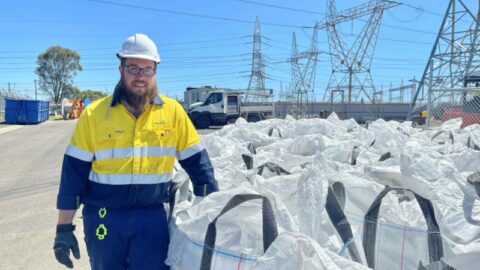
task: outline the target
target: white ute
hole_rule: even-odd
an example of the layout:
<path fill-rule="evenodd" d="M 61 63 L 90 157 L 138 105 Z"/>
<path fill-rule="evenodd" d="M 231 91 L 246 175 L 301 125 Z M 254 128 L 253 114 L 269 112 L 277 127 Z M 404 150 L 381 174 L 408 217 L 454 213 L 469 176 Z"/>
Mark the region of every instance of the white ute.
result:
<path fill-rule="evenodd" d="M 223 125 L 233 122 L 240 117 L 244 118 L 249 122 L 255 122 L 274 117 L 274 104 L 271 102 L 255 102 L 247 103 L 242 101 L 246 94 L 245 92 L 237 91 L 218 90 L 207 93 L 203 102 L 193 103 L 188 110 L 188 114 L 194 125 L 200 129 L 205 129 L 212 125 Z"/>

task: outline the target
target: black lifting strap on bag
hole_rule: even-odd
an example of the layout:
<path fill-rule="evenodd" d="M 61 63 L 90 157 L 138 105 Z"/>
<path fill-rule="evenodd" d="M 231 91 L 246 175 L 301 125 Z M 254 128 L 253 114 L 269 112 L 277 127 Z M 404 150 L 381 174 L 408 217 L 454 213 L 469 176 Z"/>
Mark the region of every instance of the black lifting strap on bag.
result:
<path fill-rule="evenodd" d="M 356 165 L 356 161 L 361 151 L 359 147 L 358 146 L 354 146 L 352 151 L 351 160 L 350 164 L 352 165 Z"/>
<path fill-rule="evenodd" d="M 480 172 L 475 172 L 467 177 L 467 182 L 474 186 L 475 189 L 478 197 L 480 197 Z"/>
<path fill-rule="evenodd" d="M 272 206 L 268 198 L 262 195 L 256 194 L 240 194 L 232 197 L 217 217 L 209 224 L 205 238 L 203 247 L 203 251 L 200 270 L 210 270 L 215 246 L 217 233 L 216 228 L 216 221 L 223 215 L 237 206 L 247 201 L 258 199 L 262 199 L 262 211 L 263 233 L 263 241 L 264 253 L 278 236 L 277 226 Z"/>
<path fill-rule="evenodd" d="M 390 191 L 395 190 L 403 191 L 406 189 L 400 188 L 394 188 L 386 186 L 384 190 L 378 195 L 368 210 L 365 216 L 364 222 L 363 241 L 363 245 L 368 266 L 371 268 L 375 269 L 375 250 L 377 230 L 377 222 L 382 200 Z M 428 243 L 429 259 L 430 263 L 436 262 L 444 256 L 442 240 L 438 224 L 437 224 L 432 203 L 428 200 L 411 191 L 414 195 L 420 207 L 427 224 L 428 232 Z"/>
<path fill-rule="evenodd" d="M 420 261 L 418 266 L 417 270 L 457 270 L 457 269 L 446 262 L 445 260 L 441 259 L 441 260 L 427 265 L 423 265 L 422 261 Z"/>
<path fill-rule="evenodd" d="M 444 133 L 447 133 L 449 137 L 449 141 L 450 139 L 452 146 L 454 143 L 454 136 L 452 132 L 450 131 L 441 130 L 439 131 L 432 136 L 431 141 L 434 141 L 435 138 Z"/>
<path fill-rule="evenodd" d="M 480 151 L 480 147 L 476 144 L 475 143 L 472 139 L 470 135 L 467 141 L 467 147 L 472 148 L 474 150 Z"/>
<path fill-rule="evenodd" d="M 280 175 L 288 175 L 292 174 L 281 167 L 277 164 L 270 162 L 266 162 L 257 168 L 257 173 L 258 175 L 262 175 L 265 168 L 266 168 L 271 172 L 275 173 L 277 176 Z"/>
<path fill-rule="evenodd" d="M 249 153 L 256 154 L 256 147 L 251 143 L 250 142 L 247 146 L 247 149 L 251 152 Z"/>
<path fill-rule="evenodd" d="M 249 170 L 253 168 L 253 157 L 251 155 L 243 154 L 242 153 L 242 158 L 246 166 L 247 170 Z"/>
<path fill-rule="evenodd" d="M 327 213 L 337 232 L 340 236 L 344 244 L 344 245 L 348 246 L 348 251 L 352 260 L 356 262 L 362 263 L 356 244 L 353 241 L 353 233 L 351 227 L 343 210 L 345 202 L 345 188 L 341 182 L 336 182 L 330 187 L 328 187 L 328 192 L 325 206 Z"/>

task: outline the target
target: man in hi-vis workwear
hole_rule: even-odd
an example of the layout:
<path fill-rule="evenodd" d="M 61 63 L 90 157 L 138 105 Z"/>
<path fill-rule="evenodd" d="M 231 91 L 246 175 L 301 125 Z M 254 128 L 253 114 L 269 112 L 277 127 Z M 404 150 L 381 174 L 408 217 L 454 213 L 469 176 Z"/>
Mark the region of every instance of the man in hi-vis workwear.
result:
<path fill-rule="evenodd" d="M 113 270 L 128 269 L 132 270 L 169 269 L 165 264 L 169 242 L 166 214 L 163 205 L 168 199 L 175 157 L 189 175 L 194 187 L 194 194 L 201 197 L 218 190 L 218 186 L 208 154 L 200 142 L 200 138 L 184 110 L 178 102 L 157 93 L 156 77 L 157 65 L 160 61 L 156 46 L 148 36 L 141 34 L 136 34 L 126 39 L 117 55 L 121 62 L 119 69 L 121 77 L 112 96 L 108 96 L 89 105 L 79 119 L 69 146 L 66 150 L 64 158 L 57 204 L 59 216 L 54 245 L 54 250 L 57 260 L 69 268 L 74 268 L 70 256 L 70 249 L 76 259 L 80 257 L 78 244 L 73 232 L 76 226 L 72 224 L 77 208 L 83 203 L 83 216 L 85 240 L 92 270 Z"/>

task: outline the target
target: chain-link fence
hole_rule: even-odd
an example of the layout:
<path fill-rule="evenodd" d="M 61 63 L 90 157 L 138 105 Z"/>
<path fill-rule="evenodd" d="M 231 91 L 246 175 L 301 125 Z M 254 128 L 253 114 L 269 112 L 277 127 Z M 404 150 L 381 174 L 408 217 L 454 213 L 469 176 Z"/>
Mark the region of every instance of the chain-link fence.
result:
<path fill-rule="evenodd" d="M 62 104 L 54 104 L 52 101 L 49 106 L 49 114 L 52 116 L 59 116 L 63 115 L 62 110 Z"/>
<path fill-rule="evenodd" d="M 5 121 L 5 97 L 4 97 L 0 95 L 0 123 Z"/>
<path fill-rule="evenodd" d="M 388 121 L 389 120 L 404 121 L 405 120 L 410 109 L 410 104 L 406 103 L 378 103 L 374 104 L 368 103 L 338 103 L 316 102 L 314 103 L 307 103 L 303 109 L 305 113 L 299 118 L 327 118 L 334 111 L 340 119 L 354 118 L 357 122 L 362 123 L 370 122 L 380 118 Z M 291 112 L 295 112 L 297 104 L 288 102 L 275 102 L 275 115 L 279 118 L 284 118 L 288 115 L 294 116 Z"/>
<path fill-rule="evenodd" d="M 462 118 L 462 128 L 474 124 L 480 124 L 480 88 L 457 88 L 455 89 L 431 89 L 428 94 L 428 101 L 427 103 L 417 107 L 417 114 L 423 112 L 424 116 L 426 110 L 426 123 L 427 127 L 436 126 L 445 121 L 456 118 Z"/>

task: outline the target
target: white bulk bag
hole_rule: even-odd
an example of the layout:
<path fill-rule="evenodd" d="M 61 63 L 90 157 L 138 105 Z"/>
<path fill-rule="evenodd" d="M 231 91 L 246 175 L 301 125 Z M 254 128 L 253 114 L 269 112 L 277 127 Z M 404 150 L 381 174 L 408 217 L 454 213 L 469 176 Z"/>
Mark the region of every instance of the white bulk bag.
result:
<path fill-rule="evenodd" d="M 410 269 L 416 269 L 420 262 L 433 263 L 439 261 L 444 257 L 444 247 L 440 230 L 435 217 L 435 213 L 432 203 L 428 200 L 414 193 L 414 199 L 403 206 L 410 205 L 410 207 L 404 209 L 403 213 L 395 213 L 399 216 L 405 216 L 417 219 L 419 215 L 414 213 L 419 208 L 425 220 L 416 220 L 417 226 L 407 226 L 400 223 L 396 224 L 389 221 L 382 220 L 382 214 L 381 210 L 382 202 L 387 194 L 393 191 L 400 194 L 397 200 L 408 199 L 407 190 L 400 188 L 392 188 L 387 186 L 376 198 L 366 213 L 364 218 L 364 222 L 362 244 L 368 266 L 375 269 L 387 269 L 391 268 Z M 383 207 L 390 207 L 396 202 L 391 200 L 387 203 L 384 203 Z M 419 207 L 412 207 L 415 200 L 417 201 Z M 387 208 L 385 215 L 390 214 Z"/>
<path fill-rule="evenodd" d="M 345 269 L 354 270 L 366 270 L 370 268 L 344 258 L 334 253 L 320 247 L 320 245 L 310 238 L 302 234 L 288 232 L 284 232 L 279 234 L 275 241 L 271 245 L 264 255 L 262 256 L 252 265 L 251 269 L 280 270 L 341 270 Z"/>
<path fill-rule="evenodd" d="M 248 269 L 257 259 L 261 257 L 278 235 L 278 230 L 298 231 L 290 215 L 284 206 L 274 194 L 260 188 L 253 190 L 243 187 L 212 193 L 196 205 L 184 211 L 177 212 L 175 217 L 170 221 L 170 245 L 168 255 L 167 264 L 171 266 L 171 270 L 212 269 Z"/>
<path fill-rule="evenodd" d="M 380 185 L 351 175 L 347 178 L 348 174 L 339 174 L 336 179 L 343 181 L 333 183 L 328 189 L 323 213 L 316 214 L 318 224 L 323 229 L 305 230 L 304 224 L 307 219 L 301 221 L 300 225 L 301 231 L 306 233 L 317 241 L 323 246 L 329 248 L 332 252 L 336 252 L 349 259 L 363 264 L 375 269 L 387 269 L 391 268 L 416 269 L 421 261 L 425 264 L 433 263 L 445 257 L 444 250 L 444 243 L 435 217 L 435 213 L 432 203 L 428 200 L 416 194 L 402 188 L 385 187 L 383 190 L 379 189 Z M 329 235 L 328 239 L 324 237 L 325 231 Z M 411 200 L 401 202 L 401 200 Z M 389 194 L 393 192 L 398 194 Z"/>

